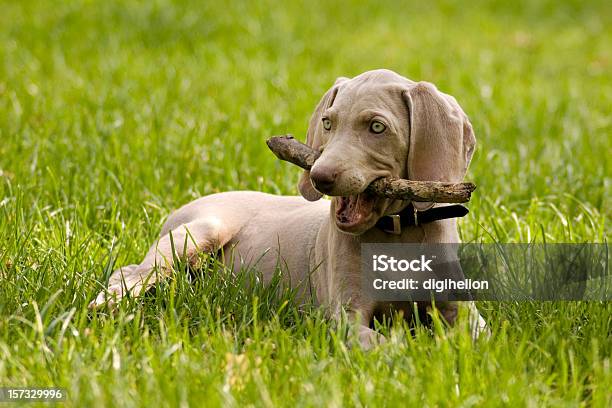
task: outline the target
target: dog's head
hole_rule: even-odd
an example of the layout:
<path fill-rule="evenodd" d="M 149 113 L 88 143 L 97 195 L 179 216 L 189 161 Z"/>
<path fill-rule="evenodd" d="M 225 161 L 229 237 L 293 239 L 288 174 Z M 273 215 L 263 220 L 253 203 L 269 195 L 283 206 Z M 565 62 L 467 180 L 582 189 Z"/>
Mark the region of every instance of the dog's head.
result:
<path fill-rule="evenodd" d="M 475 147 L 475 138 L 469 120 L 454 98 L 438 91 L 434 85 L 426 82 L 413 82 L 389 70 L 377 70 L 366 72 L 352 79 L 340 77 L 320 101 L 310 121 L 306 144 L 323 152 L 310 171 L 304 171 L 297 186 L 303 197 L 311 201 L 321 198 L 323 194 L 333 196 L 332 207 L 337 227 L 346 233 L 359 234 L 374 226 L 381 216 L 399 211 L 406 206 L 406 202 L 375 197 L 363 192 L 373 180 L 382 177 L 396 177 L 414 180 L 460 182 L 464 177 Z"/>

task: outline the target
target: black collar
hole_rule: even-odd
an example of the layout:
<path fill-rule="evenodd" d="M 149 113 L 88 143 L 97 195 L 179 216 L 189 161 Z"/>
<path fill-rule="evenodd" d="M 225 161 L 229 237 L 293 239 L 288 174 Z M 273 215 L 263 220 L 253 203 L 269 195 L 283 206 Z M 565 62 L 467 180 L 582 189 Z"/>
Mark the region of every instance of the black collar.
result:
<path fill-rule="evenodd" d="M 440 220 L 465 216 L 469 211 L 464 205 L 454 205 L 432 208 L 427 210 L 419 211 L 410 203 L 406 208 L 397 214 L 384 216 L 379 219 L 375 226 L 386 232 L 397 235 L 401 234 L 402 228 L 410 226 L 416 226 L 429 223 Z"/>

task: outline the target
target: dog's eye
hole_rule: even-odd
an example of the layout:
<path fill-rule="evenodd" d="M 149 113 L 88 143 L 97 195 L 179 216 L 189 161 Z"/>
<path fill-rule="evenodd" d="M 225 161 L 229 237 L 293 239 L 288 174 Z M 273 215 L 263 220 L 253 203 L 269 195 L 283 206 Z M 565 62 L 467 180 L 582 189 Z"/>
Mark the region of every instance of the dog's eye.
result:
<path fill-rule="evenodd" d="M 327 118 L 323 118 L 322 120 L 324 129 L 326 130 L 330 130 L 332 126 L 331 120 Z"/>
<path fill-rule="evenodd" d="M 377 121 L 373 121 L 370 125 L 370 130 L 372 133 L 379 134 L 385 131 L 386 130 L 386 126 L 381 122 Z"/>

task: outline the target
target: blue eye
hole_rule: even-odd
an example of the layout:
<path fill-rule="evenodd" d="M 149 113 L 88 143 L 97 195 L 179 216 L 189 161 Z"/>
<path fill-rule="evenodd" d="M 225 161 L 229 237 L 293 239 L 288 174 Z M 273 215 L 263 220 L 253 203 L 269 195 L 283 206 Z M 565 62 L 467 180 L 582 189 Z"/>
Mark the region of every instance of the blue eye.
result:
<path fill-rule="evenodd" d="M 381 122 L 377 121 L 373 121 L 370 125 L 370 130 L 372 133 L 379 134 L 385 131 L 386 130 L 386 126 Z"/>
<path fill-rule="evenodd" d="M 332 126 L 331 120 L 330 120 L 327 118 L 323 118 L 322 120 L 324 129 L 326 130 L 330 130 Z"/>

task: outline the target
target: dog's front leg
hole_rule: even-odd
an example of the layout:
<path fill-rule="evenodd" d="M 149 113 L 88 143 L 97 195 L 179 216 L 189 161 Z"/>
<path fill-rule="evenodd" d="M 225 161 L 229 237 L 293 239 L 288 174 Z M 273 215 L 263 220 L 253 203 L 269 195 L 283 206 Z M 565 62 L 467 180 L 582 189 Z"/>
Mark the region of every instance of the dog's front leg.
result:
<path fill-rule="evenodd" d="M 339 323 L 349 321 L 349 345 L 358 345 L 367 350 L 385 341 L 384 336 L 368 326 L 373 318 L 376 302 L 364 296 L 361 290 L 361 238 L 342 233 L 335 228 L 333 217 L 329 222 L 325 223 L 319 232 L 315 246 L 315 256 L 314 263 L 310 266 L 314 269 L 313 280 L 318 302 L 327 308 L 331 317 Z"/>
<path fill-rule="evenodd" d="M 132 265 L 117 269 L 110 277 L 107 289 L 100 292 L 96 298 L 90 303 L 90 307 L 95 308 L 105 305 L 112 305 L 128 294 L 135 297 L 141 295 L 156 283 L 168 277 L 172 270 L 173 260 L 182 259 L 190 263 L 196 260 L 198 253 L 207 252 L 214 252 L 227 243 L 230 237 L 225 226 L 216 219 L 212 218 L 199 220 L 183 224 L 164 235 L 152 246 L 142 262 L 138 265 Z"/>
<path fill-rule="evenodd" d="M 379 344 L 384 343 L 385 339 L 382 334 L 370 328 L 369 324 L 373 317 L 375 305 L 373 302 L 363 301 L 358 293 L 351 289 L 351 287 L 334 280 L 332 275 L 332 279 L 328 279 L 325 286 L 322 279 L 318 281 L 318 289 L 317 296 L 322 305 L 328 311 L 328 316 L 334 320 L 339 326 L 348 328 L 347 337 L 348 345 L 352 347 L 356 346 L 368 350 Z"/>
<path fill-rule="evenodd" d="M 384 336 L 380 333 L 372 329 L 368 326 L 359 321 L 355 326 L 356 333 L 351 333 L 351 339 L 357 339 L 361 347 L 365 350 L 369 350 L 376 346 L 385 342 L 386 340 Z M 350 341 L 349 339 L 349 344 L 351 344 Z"/>
<path fill-rule="evenodd" d="M 344 309 L 338 306 L 338 311 L 334 314 L 337 321 L 341 321 L 343 315 L 346 320 L 349 328 L 348 335 L 348 344 L 351 346 L 359 346 L 365 350 L 369 350 L 376 346 L 385 342 L 385 337 L 380 333 L 370 328 L 369 324 L 372 319 L 374 305 L 357 305 L 351 302 L 349 305 L 344 305 Z"/>

